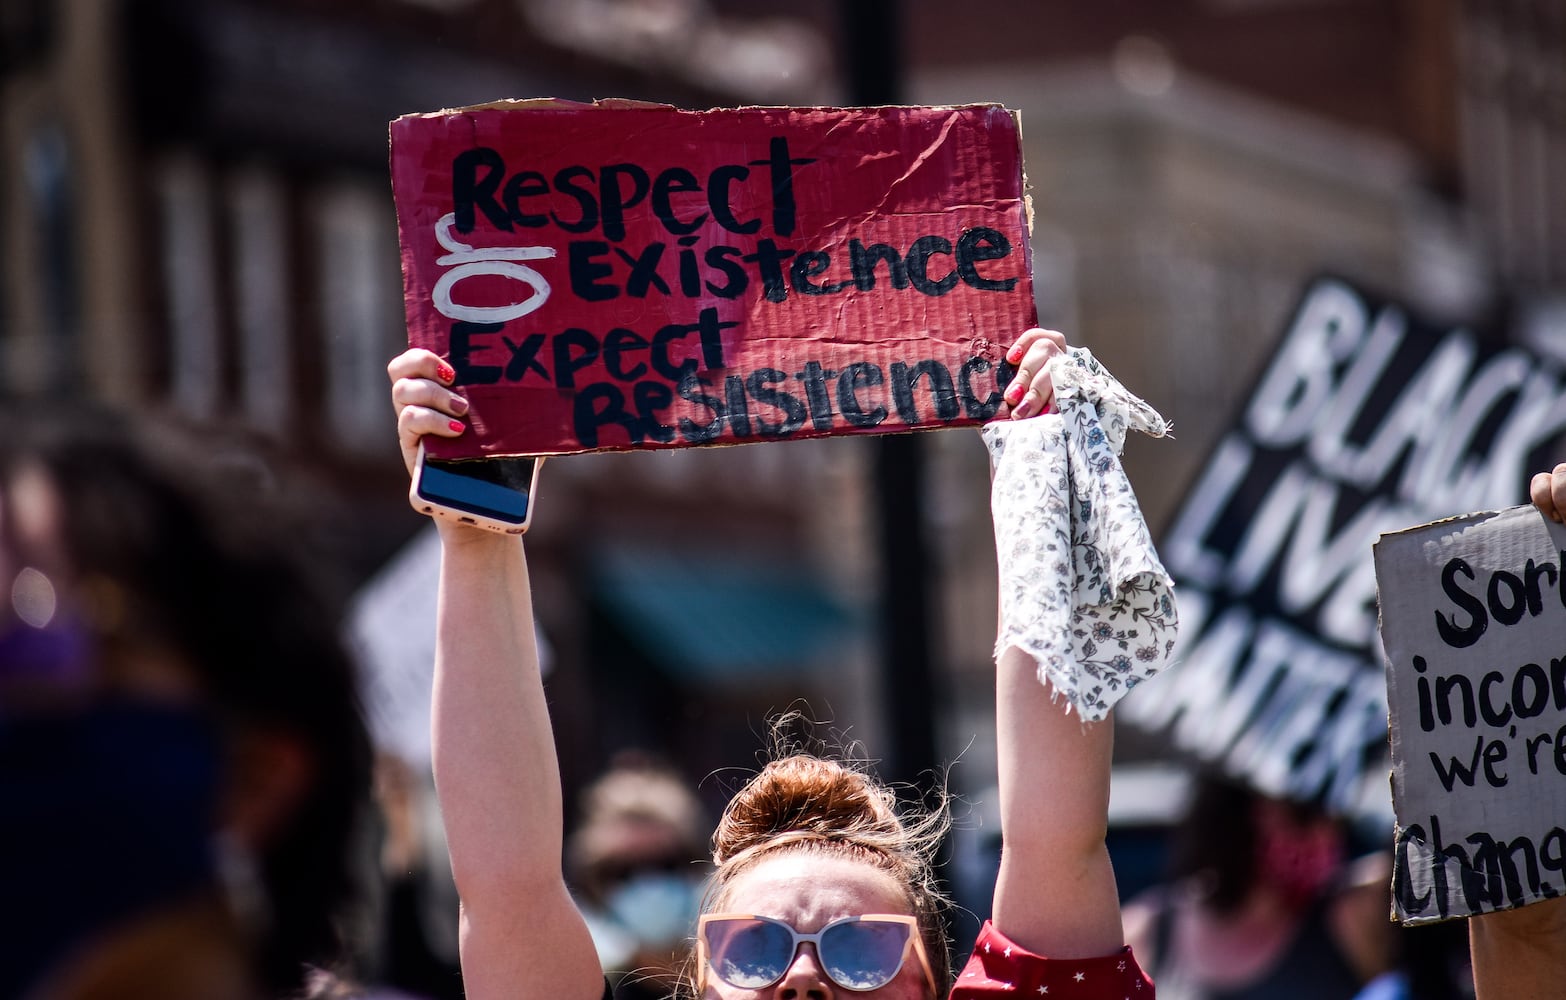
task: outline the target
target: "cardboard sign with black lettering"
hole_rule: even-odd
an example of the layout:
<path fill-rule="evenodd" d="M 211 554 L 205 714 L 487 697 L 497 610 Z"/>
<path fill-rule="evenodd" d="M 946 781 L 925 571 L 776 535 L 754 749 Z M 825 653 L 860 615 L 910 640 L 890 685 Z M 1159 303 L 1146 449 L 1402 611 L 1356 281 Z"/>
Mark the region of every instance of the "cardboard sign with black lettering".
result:
<path fill-rule="evenodd" d="M 1335 277 L 1309 284 L 1261 378 L 1189 491 L 1159 549 L 1181 595 L 1182 633 L 1175 665 L 1157 680 L 1131 693 L 1117 710 L 1122 722 L 1171 741 L 1174 749 L 1237 776 L 1265 794 L 1324 802 L 1332 811 L 1388 821 L 1385 677 L 1376 629 L 1376 594 L 1372 547 L 1380 533 L 1463 512 L 1509 506 L 1526 497 L 1530 474 L 1554 464 L 1553 443 L 1566 427 L 1566 378 L 1558 368 L 1490 331 L 1445 325 Z"/>
<path fill-rule="evenodd" d="M 825 109 L 754 108 L 693 112 L 631 102 L 524 101 L 405 116 L 391 123 L 391 169 L 401 245 L 409 342 L 440 353 L 457 369 L 457 389 L 471 402 L 469 434 L 426 443 L 442 458 L 664 448 L 945 427 L 983 422 L 997 414 L 1009 376 L 1002 352 L 1014 337 L 1036 322 L 1017 116 L 1001 107 Z"/>
<path fill-rule="evenodd" d="M 1549 521 L 1530 505 L 1458 517 L 1383 535 L 1373 549 L 1387 667 L 1396 841 L 1393 891 L 1395 912 L 1402 922 L 1416 924 L 1510 908 L 1566 894 L 1566 528 Z"/>

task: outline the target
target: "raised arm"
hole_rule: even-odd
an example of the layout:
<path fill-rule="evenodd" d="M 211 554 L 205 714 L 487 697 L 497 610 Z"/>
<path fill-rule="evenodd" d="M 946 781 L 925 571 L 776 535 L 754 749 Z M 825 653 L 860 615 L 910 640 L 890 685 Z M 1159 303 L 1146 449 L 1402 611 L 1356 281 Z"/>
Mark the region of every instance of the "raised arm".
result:
<path fill-rule="evenodd" d="M 1031 952 L 1057 958 L 1083 958 L 1110 954 L 1124 945 L 1117 890 L 1105 842 L 1112 747 L 1112 720 L 1086 725 L 1074 714 L 1067 715 L 1038 678 L 1031 658 L 1014 647 L 1005 652 L 998 663 L 997 708 L 998 763 L 1003 849 L 993 905 L 993 922 L 1007 936 Z"/>
<path fill-rule="evenodd" d="M 1566 898 L 1555 898 L 1508 910 L 1470 917 L 1468 922 L 1476 1000 L 1541 1000 L 1559 996 L 1566 973 Z"/>
<path fill-rule="evenodd" d="M 604 977 L 590 935 L 564 883 L 561 863 L 564 815 L 557 758 L 539 669 L 527 568 L 520 539 L 437 520 L 442 542 L 432 727 L 435 776 L 461 908 L 461 963 L 468 997 L 548 997 L 552 1000 L 598 1000 Z M 410 472 L 420 436 L 457 436 L 467 404 L 448 388 L 452 370 L 431 352 L 410 349 L 387 366 L 398 416 L 399 443 Z"/>
<path fill-rule="evenodd" d="M 1056 958 L 1082 958 L 1106 955 L 1124 946 L 1118 895 L 1105 842 L 1112 749 L 1112 720 L 1086 725 L 1074 714 L 1067 714 L 1039 679 L 1032 658 L 1014 647 L 1005 650 L 997 665 L 997 721 L 999 794 L 1004 845 L 993 904 L 993 921 L 1000 930 L 1026 950 Z M 1061 334 L 1036 330 L 1023 334 L 1007 358 L 1020 369 L 1006 396 L 1017 419 L 1043 412 L 1053 400 L 1044 362 L 1066 348 Z"/>

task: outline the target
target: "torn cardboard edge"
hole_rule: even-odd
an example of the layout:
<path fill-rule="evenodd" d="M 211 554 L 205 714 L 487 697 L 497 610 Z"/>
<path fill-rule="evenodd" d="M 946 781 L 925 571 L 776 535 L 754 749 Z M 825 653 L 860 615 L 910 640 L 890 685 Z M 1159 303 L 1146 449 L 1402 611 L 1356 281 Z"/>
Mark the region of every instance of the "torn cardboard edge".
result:
<path fill-rule="evenodd" d="M 763 105 L 746 105 L 729 108 L 711 107 L 702 112 L 663 103 L 623 98 L 602 98 L 587 102 L 551 97 L 498 99 L 494 101 L 427 112 L 408 113 L 393 119 L 393 123 L 411 119 L 442 117 L 480 110 L 569 110 L 592 109 L 662 111 L 691 114 L 703 114 L 727 111 L 798 111 L 797 107 Z M 995 102 L 976 102 L 967 104 L 937 105 L 870 105 L 854 107 L 822 106 L 809 109 L 821 111 L 859 111 L 883 109 L 917 109 L 947 111 L 980 108 L 997 108 L 1007 112 L 1014 120 L 1020 147 L 1022 140 L 1021 112 Z M 1022 172 L 1026 228 L 1030 234 L 1036 227 L 1030 188 L 1024 167 Z"/>
<path fill-rule="evenodd" d="M 1549 521 L 1529 504 L 1448 518 L 1381 536 L 1374 546 L 1381 632 L 1386 653 L 1392 798 L 1396 820 L 1392 895 L 1394 919 L 1413 925 L 1509 909 L 1566 894 L 1566 611 L 1566 528 Z"/>

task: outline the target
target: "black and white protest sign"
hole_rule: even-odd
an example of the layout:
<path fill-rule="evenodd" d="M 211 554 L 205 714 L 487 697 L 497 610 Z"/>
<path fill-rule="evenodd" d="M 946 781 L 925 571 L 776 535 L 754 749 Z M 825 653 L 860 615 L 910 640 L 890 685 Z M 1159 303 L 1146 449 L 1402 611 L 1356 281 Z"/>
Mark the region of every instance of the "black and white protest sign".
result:
<path fill-rule="evenodd" d="M 1220 441 L 1159 548 L 1177 583 L 1184 627 L 1176 664 L 1159 680 L 1128 696 L 1119 711 L 1124 722 L 1167 737 L 1181 751 L 1221 767 L 1266 793 L 1321 800 L 1336 811 L 1386 815 L 1386 692 L 1377 633 L 1372 545 L 1381 533 L 1457 513 L 1508 506 L 1526 496 L 1527 478 L 1555 458 L 1546 448 L 1566 427 L 1566 377 L 1527 351 L 1485 342 L 1471 330 L 1442 327 L 1340 280 L 1323 279 L 1308 286 L 1273 357 L 1238 418 Z"/>
<path fill-rule="evenodd" d="M 1374 550 L 1387 669 L 1396 841 L 1393 894 L 1398 919 L 1413 924 L 1504 909 L 1566 894 L 1566 571 L 1566 527 L 1555 525 L 1529 505 L 1445 520 L 1382 536 Z"/>

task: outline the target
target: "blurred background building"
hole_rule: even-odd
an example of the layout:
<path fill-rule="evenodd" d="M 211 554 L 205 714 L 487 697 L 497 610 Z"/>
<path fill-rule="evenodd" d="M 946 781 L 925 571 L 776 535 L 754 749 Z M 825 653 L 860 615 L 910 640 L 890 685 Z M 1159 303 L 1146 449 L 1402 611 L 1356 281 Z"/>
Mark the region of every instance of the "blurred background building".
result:
<path fill-rule="evenodd" d="M 1021 111 L 1035 213 L 1034 254 L 1041 319 L 1084 343 L 1175 424 L 1176 441 L 1132 442 L 1127 461 L 1156 536 L 1257 374 L 1306 280 L 1323 272 L 1343 275 L 1454 323 L 1515 317 L 1509 328 L 1545 352 L 1566 353 L 1566 0 L 994 0 L 979 7 L 921 0 L 864 4 L 885 21 L 876 33 L 828 0 L 775 5 L 719 0 L 7 0 L 0 17 L 0 392 L 39 401 L 79 396 L 245 428 L 311 465 L 322 485 L 322 511 L 341 525 L 335 559 L 350 582 L 365 582 L 419 531 L 395 448 L 383 366 L 405 344 L 396 230 L 387 174 L 387 122 L 398 115 L 509 97 L 632 97 L 688 106 L 854 103 L 869 70 L 891 66 L 902 103 L 1000 102 Z M 931 643 L 933 670 L 925 708 L 957 791 L 988 787 L 993 554 L 982 449 L 971 433 L 924 435 L 917 531 L 928 533 L 929 612 L 878 626 L 884 583 L 873 440 L 559 459 L 546 465 L 531 550 L 568 792 L 581 787 L 619 748 L 651 745 L 696 776 L 753 760 L 766 715 L 802 699 L 877 756 L 897 722 L 884 709 L 894 673 L 879 667 L 888 629 L 902 628 Z"/>

